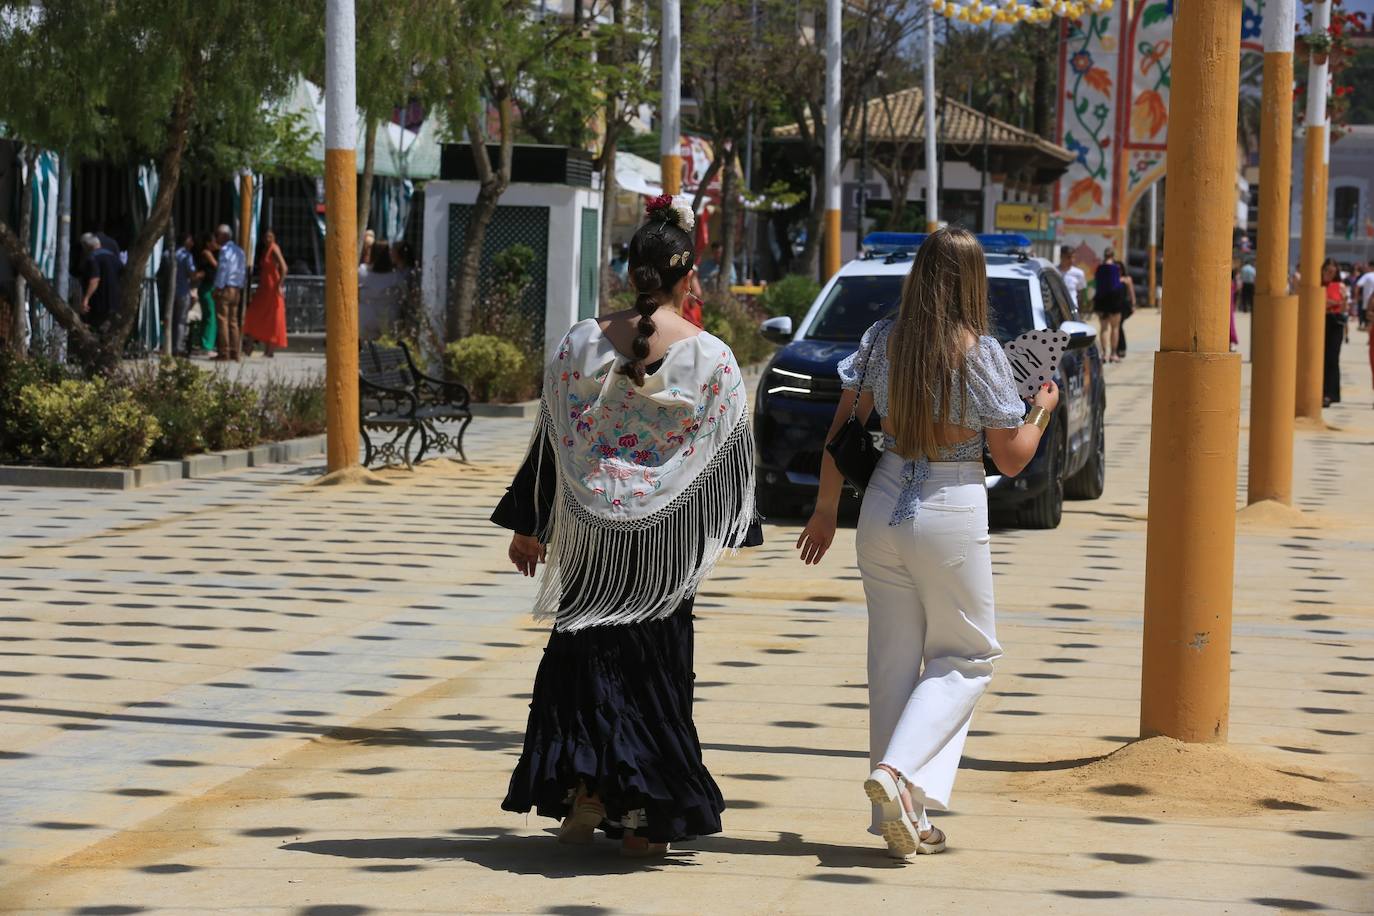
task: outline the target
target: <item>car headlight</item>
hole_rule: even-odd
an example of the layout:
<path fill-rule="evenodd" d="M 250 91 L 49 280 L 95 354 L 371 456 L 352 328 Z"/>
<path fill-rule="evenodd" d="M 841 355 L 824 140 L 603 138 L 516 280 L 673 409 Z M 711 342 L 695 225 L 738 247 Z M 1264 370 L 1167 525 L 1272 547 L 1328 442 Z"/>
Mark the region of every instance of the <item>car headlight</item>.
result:
<path fill-rule="evenodd" d="M 766 393 L 771 394 L 796 394 L 809 395 L 813 389 L 813 377 L 806 374 L 778 368 L 770 368 L 767 373 L 766 384 Z"/>

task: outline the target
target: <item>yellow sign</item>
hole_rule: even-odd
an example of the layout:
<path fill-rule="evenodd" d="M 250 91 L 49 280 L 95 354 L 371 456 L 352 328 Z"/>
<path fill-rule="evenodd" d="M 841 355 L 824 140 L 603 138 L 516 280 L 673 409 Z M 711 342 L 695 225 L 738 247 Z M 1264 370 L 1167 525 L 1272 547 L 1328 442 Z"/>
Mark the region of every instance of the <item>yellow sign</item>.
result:
<path fill-rule="evenodd" d="M 1047 231 L 1049 211 L 1040 205 L 1024 203 L 997 203 L 995 213 L 995 228 L 1000 231 Z"/>

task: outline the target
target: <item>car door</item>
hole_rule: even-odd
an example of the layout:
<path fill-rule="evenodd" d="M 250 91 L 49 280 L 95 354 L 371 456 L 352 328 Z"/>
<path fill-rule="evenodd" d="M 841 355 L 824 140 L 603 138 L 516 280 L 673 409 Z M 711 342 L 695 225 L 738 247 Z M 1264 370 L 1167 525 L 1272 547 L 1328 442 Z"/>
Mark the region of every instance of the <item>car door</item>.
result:
<path fill-rule="evenodd" d="M 1060 363 L 1061 395 L 1067 425 L 1069 464 L 1071 470 L 1080 466 L 1091 437 L 1092 426 L 1090 366 L 1086 350 L 1068 350 L 1062 355 Z M 1046 270 L 1039 277 L 1047 322 L 1050 328 L 1057 329 L 1066 320 L 1070 320 L 1075 313 L 1071 298 L 1060 277 L 1052 271 Z"/>

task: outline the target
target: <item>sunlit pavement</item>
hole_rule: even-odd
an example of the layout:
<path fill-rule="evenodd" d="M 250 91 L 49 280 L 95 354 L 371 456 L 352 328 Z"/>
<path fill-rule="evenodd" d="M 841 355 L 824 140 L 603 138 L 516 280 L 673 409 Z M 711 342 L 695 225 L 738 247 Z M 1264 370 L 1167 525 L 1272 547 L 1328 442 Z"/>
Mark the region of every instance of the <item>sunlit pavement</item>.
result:
<path fill-rule="evenodd" d="M 1159 318 L 1144 312 L 1130 321 L 1131 358 L 1108 369 L 1108 491 L 1098 502 L 1070 503 L 1056 532 L 994 532 L 1001 640 L 1008 653 L 975 719 L 952 812 L 936 820 L 950 835 L 951 852 L 903 865 L 888 861 L 866 832 L 865 616 L 849 530 L 819 569 L 804 569 L 793 557 L 796 522 L 768 526 L 768 544 L 725 561 L 698 600 L 697 725 L 728 802 L 724 834 L 680 845 L 663 862 L 624 862 L 609 841 L 585 850 L 557 846 L 546 821 L 498 809 L 517 750 L 545 629 L 527 618 L 534 587 L 508 570 L 504 535 L 485 521 L 528 439 L 526 423 L 478 419 L 468 437 L 472 466 L 444 462 L 389 476 L 391 487 L 311 488 L 312 465 L 273 467 L 128 493 L 0 488 L 0 910 L 51 913 L 591 913 L 1168 912 L 1364 911 L 1371 906 L 1374 625 L 1374 421 L 1363 331 L 1345 351 L 1346 403 L 1326 413 L 1335 430 L 1299 434 L 1297 498 L 1309 518 L 1301 530 L 1242 525 L 1238 536 L 1231 747 L 1361 801 L 1311 804 L 1276 796 L 1250 813 L 1211 816 L 1151 795 L 1148 785 L 1087 785 L 1080 794 L 1044 796 L 1041 781 L 1120 747 L 1137 733 L 1151 359 Z"/>

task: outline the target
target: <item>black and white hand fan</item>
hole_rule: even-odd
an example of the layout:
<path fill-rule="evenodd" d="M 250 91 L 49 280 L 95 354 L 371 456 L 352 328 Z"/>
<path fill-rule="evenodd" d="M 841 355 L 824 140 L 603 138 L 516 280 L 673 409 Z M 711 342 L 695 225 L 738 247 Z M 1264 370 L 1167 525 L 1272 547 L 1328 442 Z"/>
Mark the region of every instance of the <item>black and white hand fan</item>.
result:
<path fill-rule="evenodd" d="M 1052 379 L 1056 372 L 1060 358 L 1067 346 L 1070 338 L 1066 332 L 1054 330 L 1033 330 L 1025 333 L 1004 345 L 1004 351 L 1010 363 L 1014 379 L 1020 396 L 1027 399 L 1032 398 L 1043 383 Z"/>

